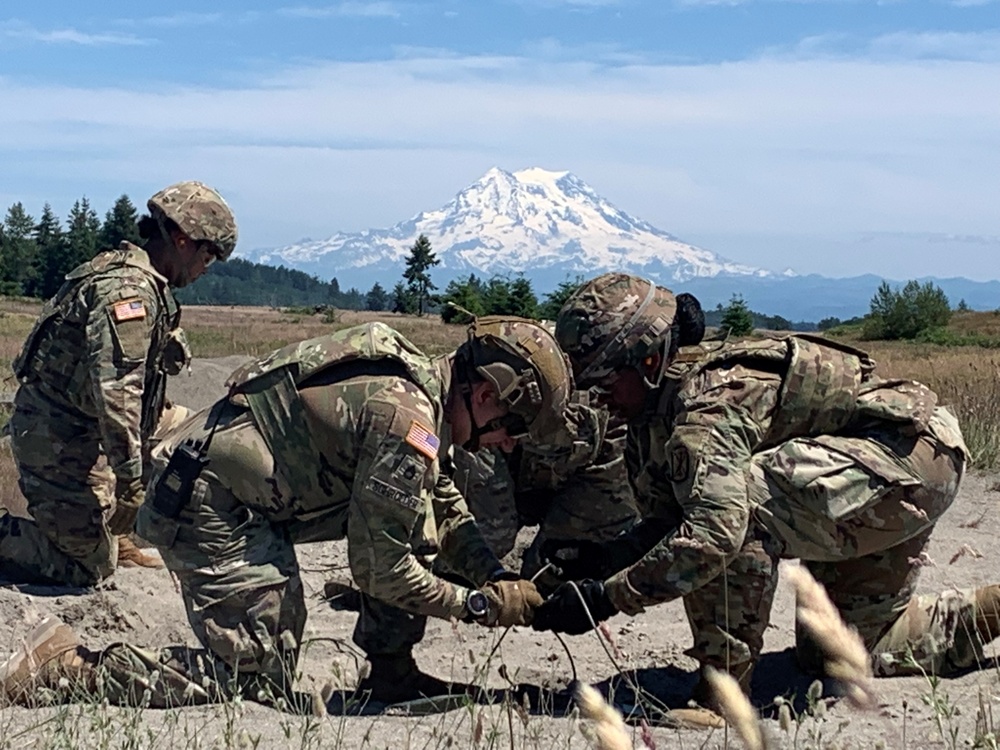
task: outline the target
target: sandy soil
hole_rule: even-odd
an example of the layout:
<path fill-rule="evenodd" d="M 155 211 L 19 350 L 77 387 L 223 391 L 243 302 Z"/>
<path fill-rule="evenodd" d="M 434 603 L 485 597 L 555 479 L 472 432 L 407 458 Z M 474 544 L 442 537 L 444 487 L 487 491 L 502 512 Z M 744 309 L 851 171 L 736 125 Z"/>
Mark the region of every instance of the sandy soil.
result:
<path fill-rule="evenodd" d="M 505 635 L 474 626 L 433 620 L 415 655 L 424 669 L 438 676 L 468 682 L 484 682 L 495 691 L 485 703 L 412 717 L 377 705 L 348 711 L 335 691 L 325 718 L 294 716 L 254 704 L 139 712 L 90 705 L 58 709 L 0 708 L 0 747 L 107 746 L 266 747 L 296 745 L 302 747 L 587 747 L 589 743 L 562 690 L 574 676 L 613 692 L 620 707 L 635 706 L 633 684 L 667 706 L 682 707 L 694 680 L 694 663 L 682 654 L 691 638 L 680 604 L 672 602 L 633 618 L 620 614 L 610 621 L 611 646 L 595 633 L 565 639 L 566 649 L 555 636 L 516 628 Z M 954 679 L 895 678 L 876 681 L 881 707 L 862 714 L 830 696 L 812 713 L 804 700 L 811 680 L 796 669 L 791 649 L 794 639 L 794 596 L 782 580 L 752 693 L 774 747 L 995 747 L 993 707 L 1000 695 L 1000 670 L 994 662 Z M 99 647 L 120 640 L 151 647 L 194 642 L 180 598 L 167 571 L 125 568 L 95 591 L 0 586 L 0 646 L 13 647 L 33 622 L 46 613 L 56 613 L 75 628 L 89 647 Z M 953 507 L 936 529 L 921 581 L 921 591 L 977 586 L 1000 579 L 1000 517 L 996 514 L 1000 477 L 971 474 Z M 324 598 L 324 581 L 347 574 L 344 543 L 320 543 L 299 548 L 310 612 L 302 664 L 302 689 L 319 691 L 327 682 L 340 689 L 352 686 L 363 658 L 349 639 L 356 615 L 336 608 Z M 174 378 L 169 391 L 175 402 L 200 407 L 222 392 L 222 382 L 241 358 L 199 362 L 193 375 Z M 646 738 L 657 747 L 741 747 L 733 733 L 652 726 Z M 774 703 L 776 697 L 791 698 L 802 719 L 785 732 L 780 728 Z M 635 745 L 640 748 L 642 729 L 633 727 Z M 517 692 L 503 690 L 512 683 L 529 686 Z M 832 695 L 836 686 L 826 683 L 823 695 Z"/>

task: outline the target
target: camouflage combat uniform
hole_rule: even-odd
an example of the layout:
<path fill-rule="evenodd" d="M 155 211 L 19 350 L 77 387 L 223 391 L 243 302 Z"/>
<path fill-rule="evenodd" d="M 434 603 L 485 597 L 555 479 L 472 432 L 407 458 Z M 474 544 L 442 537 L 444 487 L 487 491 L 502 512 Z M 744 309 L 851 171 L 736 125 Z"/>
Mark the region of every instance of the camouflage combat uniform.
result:
<path fill-rule="evenodd" d="M 146 251 L 125 241 L 117 250 L 103 252 L 72 271 L 56 296 L 48 302 L 13 367 L 20 381 L 9 426 L 20 487 L 35 522 L 0 511 L 0 576 L 81 586 L 91 585 L 114 572 L 118 541 L 109 531 L 105 520 L 114 503 L 114 482 L 127 484 L 143 476 L 144 453 L 164 406 L 166 352 L 177 345 L 180 311 L 165 278 L 152 267 Z"/>
<path fill-rule="evenodd" d="M 936 522 L 957 495 L 968 453 L 956 420 L 925 385 L 911 381 L 877 379 L 870 360 L 861 352 L 806 335 L 739 344 L 705 345 L 690 366 L 678 365 L 659 389 L 654 409 L 630 425 L 627 455 L 642 513 L 672 522 L 676 530 L 628 568 L 606 582 L 608 597 L 620 611 L 634 614 L 653 604 L 683 597 L 695 640 L 689 653 L 701 663 L 729 670 L 746 685 L 762 646 L 781 558 L 800 558 L 825 587 L 847 623 L 856 627 L 873 656 L 877 675 L 906 673 L 908 651 L 920 668 L 940 675 L 973 666 L 982 659 L 981 645 L 972 628 L 973 591 L 914 597 L 921 554 Z M 818 653 L 802 636 L 797 646 L 805 663 L 818 666 Z"/>
<path fill-rule="evenodd" d="M 525 526 L 539 526 L 538 532 L 524 553 L 521 575 L 532 578 L 543 566 L 538 552 L 546 540 L 571 539 L 610 540 L 631 527 L 637 517 L 624 457 L 627 430 L 623 421 L 610 418 L 606 410 L 586 403 L 585 394 L 579 393 L 567 409 L 568 438 L 563 445 L 546 446 L 519 444 L 509 456 L 499 451 L 468 452 L 458 448 L 455 452 L 455 483 L 462 493 L 486 540 L 497 555 L 503 557 L 513 550 L 518 531 Z"/>
<path fill-rule="evenodd" d="M 363 593 L 362 610 L 353 639 L 369 656 L 409 650 L 422 636 L 427 616 L 462 618 L 468 589 L 435 576 L 428 569 L 438 555 L 473 585 L 483 583 L 502 567 L 487 547 L 452 480 L 439 469 L 438 456 L 448 450 L 448 425 L 443 419 L 443 400 L 449 391 L 451 371 L 447 360 L 429 360 L 395 331 L 377 322 L 289 346 L 234 373 L 234 394 L 193 417 L 167 437 L 154 456 L 157 476 L 182 440 L 210 440 L 209 464 L 196 482 L 191 499 L 175 519 L 159 511 L 156 493 L 141 508 L 136 530 L 159 548 L 168 568 L 178 577 L 191 626 L 206 650 L 172 649 L 153 651 L 122 644 L 107 648 L 100 656 L 112 702 L 135 702 L 148 688 L 153 706 L 208 702 L 237 689 L 272 687 L 284 694 L 294 677 L 306 616 L 303 589 L 294 548 L 297 543 L 347 538 L 351 574 Z"/>

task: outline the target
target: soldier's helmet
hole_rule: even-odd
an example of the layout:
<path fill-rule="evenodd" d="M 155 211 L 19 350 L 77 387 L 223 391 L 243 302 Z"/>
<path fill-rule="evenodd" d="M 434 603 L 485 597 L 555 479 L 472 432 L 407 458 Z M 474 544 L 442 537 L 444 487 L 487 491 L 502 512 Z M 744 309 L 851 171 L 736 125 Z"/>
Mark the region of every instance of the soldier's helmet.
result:
<path fill-rule="evenodd" d="M 568 361 L 552 334 L 535 321 L 511 316 L 486 316 L 475 319 L 469 328 L 468 340 L 455 352 L 455 363 L 459 377 L 468 377 L 473 372 L 494 386 L 501 404 L 508 405 L 509 413 L 496 427 L 506 427 L 509 437 L 522 437 L 527 434 L 535 443 L 546 443 L 565 433 L 565 411 L 572 388 L 572 378 Z"/>
<path fill-rule="evenodd" d="M 225 261 L 235 249 L 238 233 L 234 215 L 225 201 L 217 191 L 201 182 L 193 181 L 184 181 L 166 187 L 151 197 L 147 204 L 151 216 L 159 221 L 165 218 L 172 220 L 186 235 L 197 242 L 209 242 L 215 246 L 217 258 Z"/>
<path fill-rule="evenodd" d="M 621 273 L 608 273 L 586 282 L 565 303 L 557 316 L 555 336 L 559 344 L 570 358 L 578 388 L 588 389 L 600 385 L 609 375 L 629 367 L 636 367 L 658 352 L 663 355 L 662 364 L 667 365 L 672 350 L 671 331 L 677 309 L 677 302 L 673 293 L 642 277 Z"/>

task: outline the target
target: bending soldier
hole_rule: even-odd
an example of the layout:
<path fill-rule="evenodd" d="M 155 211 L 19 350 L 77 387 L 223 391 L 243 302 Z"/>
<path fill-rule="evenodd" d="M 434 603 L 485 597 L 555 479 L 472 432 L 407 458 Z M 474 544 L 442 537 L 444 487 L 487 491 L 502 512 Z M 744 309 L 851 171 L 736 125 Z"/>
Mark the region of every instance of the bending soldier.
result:
<path fill-rule="evenodd" d="M 76 644 L 66 626 L 51 624 L 0 669 L 7 698 L 29 702 L 40 685 L 86 686 L 103 670 L 116 702 L 134 702 L 149 688 L 154 707 L 207 702 L 231 693 L 288 695 L 295 672 L 307 613 L 294 544 L 347 538 L 350 568 L 363 597 L 354 641 L 366 651 L 371 669 L 358 688 L 375 701 L 389 702 L 448 692 L 452 686 L 417 670 L 411 649 L 422 637 L 427 616 L 475 621 L 488 626 L 527 624 L 541 598 L 531 583 L 506 572 L 485 543 L 462 497 L 438 461 L 453 442 L 470 450 L 495 447 L 510 450 L 522 436 L 543 441 L 560 428 L 570 380 L 568 367 L 551 334 L 529 320 L 487 318 L 474 322 L 467 342 L 449 357 L 429 359 L 391 328 L 377 322 L 291 345 L 235 372 L 230 395 L 168 435 L 156 456 L 152 495 L 139 512 L 137 531 L 159 548 L 167 566 L 178 577 L 191 624 L 205 650 L 195 653 L 181 649 L 150 651 L 120 644 L 96 653 Z M 192 452 L 209 462 L 188 493 L 176 491 L 191 479 L 177 457 Z M 429 571 L 436 555 L 470 582 L 468 586 L 445 581 Z M 155 685 L 147 684 L 154 669 L 162 675 Z"/>
<path fill-rule="evenodd" d="M 629 418 L 629 468 L 643 520 L 630 534 L 604 546 L 605 555 L 573 559 L 573 549 L 560 550 L 570 577 L 589 578 L 577 584 L 597 621 L 622 611 L 633 616 L 650 606 L 682 597 L 695 640 L 688 653 L 702 664 L 729 671 L 747 691 L 769 619 L 779 558 L 799 558 L 826 588 L 847 623 L 856 627 L 871 653 L 876 674 L 889 675 L 923 670 L 943 676 L 982 663 L 982 645 L 998 634 L 998 586 L 924 596 L 914 596 L 920 556 L 937 521 L 956 497 L 968 454 L 955 418 L 926 386 L 912 381 L 879 379 L 865 353 L 812 336 L 793 336 L 680 350 L 677 346 L 699 342 L 705 326 L 700 307 L 691 295 L 675 295 L 640 278 L 612 273 L 587 282 L 563 307 L 557 321 L 557 338 L 572 360 L 579 387 L 599 386 L 613 412 Z M 564 585 L 536 613 L 533 627 L 575 633 L 591 628 L 574 589 Z M 821 666 L 816 646 L 800 634 L 796 650 L 807 669 Z"/>
<path fill-rule="evenodd" d="M 113 574 L 118 556 L 118 536 L 131 532 L 143 492 L 150 440 L 164 408 L 165 375 L 179 372 L 188 354 L 180 325 L 180 310 L 170 288 L 186 286 L 198 278 L 215 259 L 225 260 L 234 250 L 238 232 L 232 212 L 217 192 L 198 182 L 181 182 L 158 192 L 148 201 L 149 214 L 138 222 L 144 246 L 123 242 L 118 249 L 105 251 L 70 272 L 58 293 L 48 302 L 13 366 L 19 385 L 9 426 L 20 487 L 34 521 L 14 517 L 0 509 L 0 575 L 9 580 L 89 586 Z"/>
<path fill-rule="evenodd" d="M 608 541 L 629 529 L 636 521 L 637 515 L 625 463 L 626 426 L 622 419 L 609 418 L 608 409 L 587 403 L 586 392 L 577 392 L 565 411 L 568 435 L 555 445 L 520 444 L 509 454 L 498 451 L 471 453 L 458 448 L 455 452 L 455 480 L 488 543 L 501 559 L 514 549 L 517 533 L 522 527 L 538 526 L 538 532 L 523 553 L 521 576 L 532 579 L 543 568 L 542 552 L 546 547 L 572 540 Z M 550 575 L 544 575 L 535 582 L 542 589 L 559 582 Z"/>

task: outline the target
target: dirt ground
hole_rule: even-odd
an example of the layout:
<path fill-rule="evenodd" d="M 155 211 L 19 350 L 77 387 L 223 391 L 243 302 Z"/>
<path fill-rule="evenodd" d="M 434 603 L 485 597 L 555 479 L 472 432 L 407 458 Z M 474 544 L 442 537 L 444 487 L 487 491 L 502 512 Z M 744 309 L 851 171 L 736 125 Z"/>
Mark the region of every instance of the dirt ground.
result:
<path fill-rule="evenodd" d="M 335 690 L 323 718 L 295 716 L 254 704 L 139 712 L 98 706 L 55 709 L 0 708 L 0 747 L 168 747 L 183 742 L 186 747 L 460 747 L 537 748 L 591 746 L 583 722 L 570 710 L 565 687 L 574 675 L 614 695 L 617 705 L 625 709 L 657 702 L 681 708 L 694 681 L 694 662 L 683 654 L 691 639 L 680 602 L 655 607 L 634 619 L 621 614 L 609 621 L 610 644 L 596 633 L 565 638 L 565 649 L 554 635 L 516 628 L 505 635 L 476 626 L 432 620 L 415 656 L 424 669 L 440 677 L 486 684 L 495 691 L 481 703 L 414 716 L 376 706 L 346 708 Z M 992 661 L 961 677 L 949 679 L 899 678 L 876 681 L 881 707 L 861 714 L 833 697 L 824 697 L 811 709 L 805 699 L 811 680 L 797 670 L 791 650 L 794 639 L 794 598 L 786 582 L 781 582 L 752 696 L 761 711 L 771 747 L 870 748 L 995 747 L 993 709 L 1000 697 L 1000 668 Z M 162 570 L 123 569 L 95 591 L 0 586 L 0 650 L 12 649 L 33 622 L 53 612 L 72 625 L 92 649 L 121 640 L 148 647 L 195 643 L 171 575 Z M 1000 476 L 970 474 L 955 504 L 936 529 L 922 575 L 921 592 L 977 586 L 1000 580 L 1000 517 L 995 511 L 1000 494 Z M 299 548 L 309 610 L 306 644 L 301 662 L 303 690 L 318 691 L 328 683 L 339 689 L 351 688 L 364 658 L 350 642 L 355 614 L 335 608 L 324 597 L 324 581 L 346 575 L 345 543 L 317 543 Z M 173 378 L 169 393 L 177 403 L 202 407 L 221 394 L 224 378 L 242 360 L 233 357 L 196 363 L 194 374 Z M 651 728 L 631 727 L 637 749 L 644 734 L 649 747 L 717 748 L 742 746 L 733 733 L 655 726 L 655 712 L 648 712 Z M 774 700 L 780 697 L 791 700 L 800 718 L 782 730 Z M 648 698 L 635 701 L 636 683 Z M 830 696 L 836 686 L 826 683 L 823 696 Z M 523 688 L 504 692 L 514 683 Z"/>

